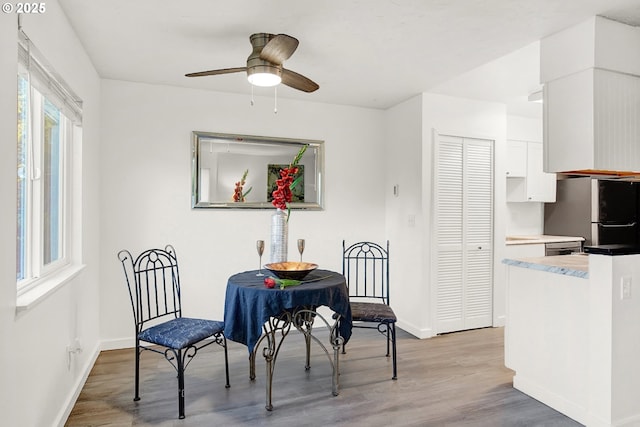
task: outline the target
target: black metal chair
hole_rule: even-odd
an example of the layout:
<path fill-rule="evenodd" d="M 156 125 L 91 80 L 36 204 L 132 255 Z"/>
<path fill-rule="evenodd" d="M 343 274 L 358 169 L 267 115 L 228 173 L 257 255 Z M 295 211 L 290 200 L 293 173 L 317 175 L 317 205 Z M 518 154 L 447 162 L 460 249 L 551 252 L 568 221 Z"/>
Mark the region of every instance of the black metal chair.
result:
<path fill-rule="evenodd" d="M 185 418 L 184 371 L 192 359 L 200 349 L 214 343 L 224 347 L 226 378 L 226 387 L 230 388 L 226 339 L 223 333 L 224 323 L 219 321 L 182 317 L 180 286 L 178 263 L 175 251 L 170 244 L 163 249 L 148 249 L 135 258 L 126 250 L 119 251 L 118 255 L 123 267 L 132 305 L 136 332 L 135 387 L 134 401 L 140 400 L 139 387 L 140 355 L 146 349 L 163 355 L 177 371 L 178 387 L 179 419 Z M 150 343 L 149 347 L 140 343 Z M 165 347 L 158 350 L 157 346 Z"/>
<path fill-rule="evenodd" d="M 393 374 L 392 379 L 397 379 L 396 324 L 397 318 L 389 303 L 389 241 L 386 242 L 386 248 L 376 243 L 366 241 L 355 243 L 347 247 L 343 239 L 343 274 L 346 279 L 350 297 L 350 301 L 353 323 L 353 327 L 369 328 L 376 329 L 387 338 L 387 357 L 392 356 Z M 343 344 L 343 355 L 346 351 Z"/>

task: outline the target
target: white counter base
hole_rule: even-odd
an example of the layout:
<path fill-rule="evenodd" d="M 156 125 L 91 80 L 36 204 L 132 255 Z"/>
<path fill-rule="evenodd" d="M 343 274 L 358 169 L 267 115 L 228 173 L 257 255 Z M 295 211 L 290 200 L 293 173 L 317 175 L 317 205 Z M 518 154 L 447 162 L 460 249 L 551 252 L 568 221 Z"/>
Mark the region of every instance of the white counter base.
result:
<path fill-rule="evenodd" d="M 588 255 L 588 276 L 582 277 L 560 273 L 557 260 L 546 270 L 539 266 L 545 259 L 535 259 L 529 267 L 522 259 L 515 263 L 504 262 L 508 265 L 507 298 L 507 318 L 505 330 L 505 365 L 515 371 L 514 387 L 587 426 L 640 426 L 640 301 L 640 255 L 618 256 Z M 622 299 L 621 283 L 623 276 L 631 278 L 631 299 Z"/>

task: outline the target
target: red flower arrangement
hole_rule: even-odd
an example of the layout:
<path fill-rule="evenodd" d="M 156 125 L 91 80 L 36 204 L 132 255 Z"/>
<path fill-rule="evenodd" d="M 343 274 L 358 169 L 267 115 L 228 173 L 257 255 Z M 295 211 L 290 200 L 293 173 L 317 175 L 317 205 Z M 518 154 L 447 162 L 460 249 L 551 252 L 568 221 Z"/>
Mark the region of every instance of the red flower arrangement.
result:
<path fill-rule="evenodd" d="M 235 183 L 235 187 L 233 197 L 233 202 L 245 202 L 245 198 L 248 193 L 252 190 L 252 186 L 245 192 L 243 192 L 243 188 L 245 184 L 248 173 L 248 168 L 244 173 L 240 181 Z"/>
<path fill-rule="evenodd" d="M 299 151 L 291 164 L 286 168 L 280 170 L 280 178 L 276 180 L 277 189 L 272 192 L 273 199 L 272 203 L 275 208 L 283 210 L 287 209 L 290 214 L 290 209 L 288 205 L 292 199 L 292 193 L 291 189 L 297 185 L 301 177 L 294 180 L 294 176 L 298 173 L 298 168 L 297 166 L 308 146 L 304 145 Z"/>

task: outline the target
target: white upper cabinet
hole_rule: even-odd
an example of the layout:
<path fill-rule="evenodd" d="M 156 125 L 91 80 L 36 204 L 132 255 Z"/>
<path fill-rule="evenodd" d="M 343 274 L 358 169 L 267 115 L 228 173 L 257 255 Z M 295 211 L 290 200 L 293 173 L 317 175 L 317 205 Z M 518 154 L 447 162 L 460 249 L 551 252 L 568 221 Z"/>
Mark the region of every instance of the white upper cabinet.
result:
<path fill-rule="evenodd" d="M 507 202 L 555 202 L 556 198 L 556 176 L 552 173 L 545 173 L 543 170 L 543 144 L 538 142 L 516 141 L 511 140 L 507 142 L 507 157 L 508 171 L 512 168 L 516 169 L 520 166 L 513 166 L 524 162 L 525 173 L 521 175 L 507 175 Z"/>
<path fill-rule="evenodd" d="M 617 171 L 640 172 L 640 54 L 640 28 L 626 25 L 599 17 L 594 17 L 584 23 L 541 40 L 541 80 L 544 84 L 544 170 L 550 172 L 591 171 Z"/>
<path fill-rule="evenodd" d="M 545 173 L 543 167 L 543 144 L 529 142 L 527 146 L 527 201 L 552 202 L 556 202 L 556 177 L 555 173 Z"/>
<path fill-rule="evenodd" d="M 507 160 L 508 158 L 506 174 L 507 177 L 519 177 L 524 178 L 527 174 L 527 141 L 507 141 Z"/>
<path fill-rule="evenodd" d="M 559 172 L 586 170 L 605 171 L 640 171 L 640 77 L 596 69 L 589 69 L 545 84 L 544 125 L 544 137 L 547 153 L 545 170 Z"/>

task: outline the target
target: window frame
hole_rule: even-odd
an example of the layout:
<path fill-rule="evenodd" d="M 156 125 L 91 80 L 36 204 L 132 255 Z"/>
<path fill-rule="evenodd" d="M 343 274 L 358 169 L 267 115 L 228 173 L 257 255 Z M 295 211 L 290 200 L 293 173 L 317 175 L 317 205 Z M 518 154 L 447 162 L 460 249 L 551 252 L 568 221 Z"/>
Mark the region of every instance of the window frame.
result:
<path fill-rule="evenodd" d="M 82 225 L 73 219 L 80 219 L 81 184 L 82 101 L 75 95 L 33 46 L 27 36 L 19 31 L 18 84 L 17 90 L 18 98 L 17 112 L 21 111 L 19 103 L 24 99 L 27 111 L 22 117 L 18 114 L 18 122 L 25 121 L 19 129 L 17 144 L 25 150 L 24 157 L 20 156 L 20 149 L 16 158 L 17 174 L 16 197 L 21 199 L 20 186 L 20 174 L 26 187 L 23 207 L 16 206 L 16 239 L 20 239 L 20 215 L 25 228 L 22 245 L 16 241 L 16 268 L 17 310 L 26 309 L 78 274 L 83 268 L 80 255 Z M 45 144 L 51 142 L 46 136 L 45 119 L 48 115 L 57 121 L 57 148 L 49 148 L 56 151 L 56 160 L 45 166 Z M 47 167 L 52 170 L 56 184 L 49 187 L 56 195 L 47 199 L 55 201 L 54 208 L 45 214 L 48 205 L 44 197 L 48 180 L 43 176 Z M 45 261 L 45 245 L 50 244 L 54 235 L 56 257 L 49 262 Z M 54 233 L 45 236 L 44 218 L 56 224 Z M 23 89 L 26 93 L 26 98 L 20 98 Z M 21 171 L 21 160 L 25 163 Z M 25 87 L 20 85 L 23 78 Z"/>
<path fill-rule="evenodd" d="M 45 192 L 45 183 L 42 176 L 45 169 L 44 160 L 45 129 L 44 122 L 46 111 L 45 101 L 47 101 L 59 108 L 56 104 L 28 83 L 27 79 L 27 88 L 31 93 L 27 102 L 31 104 L 28 108 L 31 114 L 27 114 L 27 157 L 24 169 L 26 192 L 24 212 L 25 244 L 23 279 L 17 279 L 17 286 L 19 293 L 27 291 L 34 286 L 42 279 L 46 280 L 48 276 L 69 265 L 72 261 L 70 255 L 71 231 L 70 216 L 72 205 L 72 195 L 71 182 L 73 182 L 72 159 L 73 132 L 71 120 L 59 111 L 59 153 L 60 157 L 59 168 L 59 215 L 57 231 L 60 242 L 59 247 L 60 255 L 54 260 L 48 263 L 43 260 L 47 237 L 44 232 L 45 210 L 44 196 Z"/>

